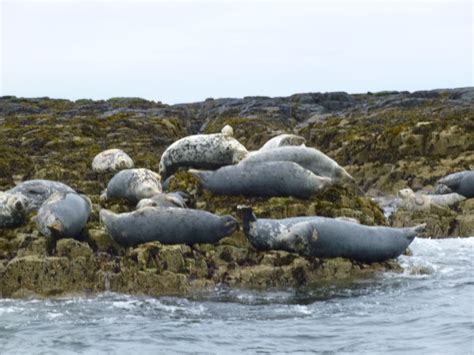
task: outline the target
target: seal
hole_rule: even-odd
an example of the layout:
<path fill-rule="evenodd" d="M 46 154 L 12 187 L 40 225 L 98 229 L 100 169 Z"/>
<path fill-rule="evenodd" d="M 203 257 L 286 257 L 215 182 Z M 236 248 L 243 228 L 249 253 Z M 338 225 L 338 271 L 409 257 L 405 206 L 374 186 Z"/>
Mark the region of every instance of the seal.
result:
<path fill-rule="evenodd" d="M 130 156 L 123 151 L 119 149 L 109 149 L 104 151 L 103 151 L 95 156 L 92 162 L 92 170 L 98 173 L 115 172 L 124 169 L 134 168 L 134 163 Z"/>
<path fill-rule="evenodd" d="M 313 148 L 301 146 L 285 146 L 261 151 L 253 152 L 246 158 L 240 162 L 240 164 L 282 161 L 294 162 L 317 175 L 328 177 L 332 179 L 336 182 L 353 181 L 352 177 L 347 171 L 326 155 L 318 150 Z"/>
<path fill-rule="evenodd" d="M 450 207 L 456 205 L 467 198 L 457 193 L 439 194 L 431 194 L 433 195 L 418 193 L 420 192 L 415 193 L 412 189 L 406 188 L 399 191 L 398 195 L 401 199 L 398 207 L 411 211 L 429 211 L 432 206 L 437 207 Z"/>
<path fill-rule="evenodd" d="M 439 179 L 435 188 L 435 192 L 441 194 L 451 192 L 455 192 L 467 198 L 474 198 L 474 170 L 468 170 L 451 174 Z"/>
<path fill-rule="evenodd" d="M 220 216 L 205 211 L 190 209 L 145 207 L 129 213 L 116 214 L 108 210 L 102 209 L 100 212 L 100 219 L 106 230 L 113 240 L 119 244 L 125 246 L 130 246 L 153 241 L 158 241 L 165 244 L 177 244 L 182 243 L 190 245 L 197 243 L 215 243 L 226 236 L 231 235 L 238 227 L 238 221 L 230 215 Z"/>
<path fill-rule="evenodd" d="M 237 206 L 242 214 L 244 232 L 252 245 L 258 250 L 268 250 L 275 249 L 298 253 L 299 255 L 327 258 L 341 257 L 365 263 L 381 262 L 386 260 L 395 258 L 402 254 L 415 238 L 424 231 L 426 224 L 419 225 L 411 228 L 397 228 L 377 226 L 366 226 L 346 221 L 323 217 L 297 217 L 278 220 L 272 219 L 257 219 L 253 213 L 251 208 L 246 206 Z"/>
<path fill-rule="evenodd" d="M 233 131 L 230 126 L 225 126 L 221 133 L 193 135 L 182 138 L 170 145 L 164 152 L 161 157 L 160 164 L 160 174 L 164 181 L 181 167 L 187 167 L 201 169 L 216 169 L 226 165 L 236 164 L 248 155 L 247 149 L 232 136 Z"/>
<path fill-rule="evenodd" d="M 58 192 L 75 192 L 72 188 L 65 184 L 57 181 L 46 180 L 41 179 L 31 180 L 25 181 L 19 184 L 6 192 L 13 194 L 22 194 L 26 199 L 28 201 L 27 212 L 37 211 L 41 206 L 53 193 Z"/>
<path fill-rule="evenodd" d="M 198 178 L 202 186 L 215 194 L 222 195 L 242 195 L 252 197 L 263 197 L 292 196 L 305 199 L 332 184 L 332 180 L 326 177 L 320 177 L 305 169 L 296 163 L 284 161 L 272 162 L 250 163 L 227 166 L 214 171 L 210 171 L 188 170 Z"/>
<path fill-rule="evenodd" d="M 0 192 L 0 228 L 14 228 L 22 225 L 26 223 L 28 202 L 25 196 L 21 194 L 14 194 L 6 192 Z"/>
<path fill-rule="evenodd" d="M 187 208 L 186 201 L 189 197 L 186 193 L 182 192 L 172 192 L 170 193 L 160 193 L 148 198 L 143 199 L 138 202 L 136 209 L 138 209 L 150 206 L 155 207 L 168 208 L 172 207 L 183 208 Z"/>
<path fill-rule="evenodd" d="M 259 150 L 260 151 L 269 150 L 267 149 L 272 149 L 284 146 L 300 146 L 305 144 L 306 143 L 306 139 L 304 137 L 292 134 L 281 134 L 279 135 L 274 137 L 267 141 Z"/>
<path fill-rule="evenodd" d="M 76 238 L 80 236 L 81 232 L 85 227 L 90 215 L 92 207 L 91 201 L 87 196 L 68 192 L 56 192 L 50 196 L 41 207 L 38 212 L 36 219 L 37 227 L 41 234 L 55 239 L 63 237 L 69 237 Z"/>
<path fill-rule="evenodd" d="M 151 197 L 162 192 L 159 174 L 156 173 L 148 169 L 140 168 L 136 168 L 134 169 L 124 169 L 114 175 L 108 184 L 105 193 L 106 198 L 123 198 L 135 204 L 142 199 Z"/>

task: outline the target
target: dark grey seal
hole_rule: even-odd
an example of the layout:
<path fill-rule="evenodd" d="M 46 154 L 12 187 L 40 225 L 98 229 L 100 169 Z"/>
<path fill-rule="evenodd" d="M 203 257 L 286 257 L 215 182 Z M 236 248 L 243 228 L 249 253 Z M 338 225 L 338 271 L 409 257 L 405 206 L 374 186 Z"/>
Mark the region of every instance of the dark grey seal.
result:
<path fill-rule="evenodd" d="M 321 177 L 314 174 L 310 171 L 293 162 L 281 161 L 276 162 L 250 163 L 227 166 L 214 171 L 208 171 L 190 170 L 199 180 L 203 187 L 216 194 L 223 195 L 236 195 L 268 197 L 287 196 L 292 196 L 307 199 L 313 194 L 323 189 L 331 184 L 332 180 L 326 177 Z"/>
<path fill-rule="evenodd" d="M 459 194 L 467 198 L 474 198 L 474 170 L 469 170 L 451 174 L 444 177 L 438 180 L 435 190 L 436 193 L 447 193 L 454 192 Z"/>
<path fill-rule="evenodd" d="M 303 146 L 281 146 L 270 149 L 253 152 L 248 155 L 240 164 L 264 162 L 283 161 L 293 162 L 314 173 L 314 174 L 331 178 L 335 181 L 353 181 L 352 176 L 342 167 L 335 161 L 317 149 Z"/>
<path fill-rule="evenodd" d="M 158 207 L 167 208 L 172 207 L 183 208 L 187 208 L 186 200 L 187 202 L 189 199 L 189 197 L 186 193 L 179 191 L 180 192 L 160 193 L 155 195 L 151 197 L 140 200 L 136 207 L 138 209 L 145 207 Z"/>
<path fill-rule="evenodd" d="M 130 246 L 153 241 L 158 241 L 165 244 L 177 244 L 182 243 L 190 245 L 197 243 L 215 243 L 221 239 L 233 233 L 238 227 L 238 222 L 231 215 L 220 216 L 204 211 L 191 209 L 145 207 L 129 213 L 116 214 L 108 210 L 102 209 L 100 212 L 100 219 L 108 233 L 118 244 L 125 246 Z"/>
<path fill-rule="evenodd" d="M 22 194 L 26 198 L 28 202 L 28 206 L 27 208 L 28 212 L 37 211 L 41 206 L 53 193 L 58 192 L 75 192 L 72 188 L 65 184 L 60 182 L 48 180 L 36 179 L 38 180 L 31 180 L 25 181 L 19 184 L 6 192 L 13 194 Z"/>
<path fill-rule="evenodd" d="M 301 255 L 328 258 L 341 257 L 367 263 L 380 262 L 397 257 L 403 253 L 417 235 L 423 232 L 425 228 L 425 224 L 410 228 L 397 228 L 378 226 L 366 226 L 342 220 L 323 217 L 297 217 L 278 220 L 270 219 L 257 219 L 250 208 L 245 206 L 238 206 L 242 213 L 244 232 L 251 243 L 256 249 L 261 250 L 279 249 L 297 253 Z"/>
<path fill-rule="evenodd" d="M 107 198 L 122 198 L 126 199 L 132 203 L 136 203 L 142 199 L 151 197 L 162 192 L 159 174 L 156 173 L 148 169 L 140 168 L 135 169 L 128 169 L 122 170 L 113 176 L 113 177 L 109 182 L 105 194 Z"/>
<path fill-rule="evenodd" d="M 26 223 L 28 202 L 25 196 L 21 194 L 13 194 L 6 192 L 0 192 L 0 228 L 14 228 L 22 225 Z"/>
<path fill-rule="evenodd" d="M 70 237 L 75 238 L 79 237 L 81 232 L 85 227 L 91 212 L 91 201 L 86 196 L 75 193 L 63 193 L 59 192 L 53 194 L 41 207 L 38 212 L 36 219 L 38 229 L 43 235 L 55 238 Z"/>

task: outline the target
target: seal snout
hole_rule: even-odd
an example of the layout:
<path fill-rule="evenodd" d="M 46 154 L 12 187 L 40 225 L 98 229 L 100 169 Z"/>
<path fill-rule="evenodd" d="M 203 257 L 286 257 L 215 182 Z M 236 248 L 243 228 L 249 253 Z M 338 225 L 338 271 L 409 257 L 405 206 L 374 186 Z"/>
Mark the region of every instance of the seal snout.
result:
<path fill-rule="evenodd" d="M 225 235 L 230 235 L 239 229 L 239 224 L 237 220 L 232 216 L 228 215 L 222 217 L 223 219 L 223 223 L 224 231 Z"/>

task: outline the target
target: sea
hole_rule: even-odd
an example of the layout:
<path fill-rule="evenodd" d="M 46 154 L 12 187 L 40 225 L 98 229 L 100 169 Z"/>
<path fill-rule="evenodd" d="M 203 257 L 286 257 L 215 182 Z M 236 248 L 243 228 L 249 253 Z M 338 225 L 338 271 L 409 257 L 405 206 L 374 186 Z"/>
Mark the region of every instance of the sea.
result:
<path fill-rule="evenodd" d="M 450 239 L 417 239 L 411 244 L 412 255 L 398 258 L 405 271 L 401 273 L 384 273 L 368 279 L 342 283 L 328 283 L 305 288 L 256 291 L 231 289 L 220 287 L 210 292 L 189 297 L 151 297 L 104 293 L 88 297 L 71 297 L 44 299 L 0 299 L 0 354 L 238 354 L 345 354 L 474 354 L 474 237 Z"/>

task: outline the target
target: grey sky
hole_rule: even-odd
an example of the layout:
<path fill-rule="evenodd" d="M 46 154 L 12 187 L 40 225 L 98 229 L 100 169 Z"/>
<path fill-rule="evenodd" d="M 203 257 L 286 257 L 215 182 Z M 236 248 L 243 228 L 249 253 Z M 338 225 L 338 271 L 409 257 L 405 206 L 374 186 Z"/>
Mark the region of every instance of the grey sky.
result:
<path fill-rule="evenodd" d="M 333 2 L 246 2 L 68 2 L 2 2 L 2 18 L 0 95 L 45 96 L 74 99 L 83 98 L 103 99 L 118 96 L 136 96 L 171 103 L 196 101 L 211 97 L 239 97 L 251 95 L 281 96 L 299 92 L 334 91 L 362 92 L 386 90 L 412 90 L 473 85 L 473 52 L 472 1 Z"/>

